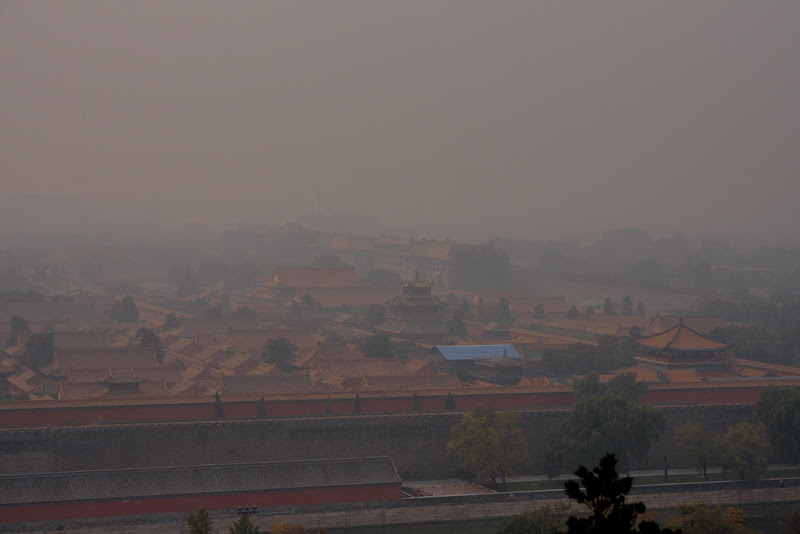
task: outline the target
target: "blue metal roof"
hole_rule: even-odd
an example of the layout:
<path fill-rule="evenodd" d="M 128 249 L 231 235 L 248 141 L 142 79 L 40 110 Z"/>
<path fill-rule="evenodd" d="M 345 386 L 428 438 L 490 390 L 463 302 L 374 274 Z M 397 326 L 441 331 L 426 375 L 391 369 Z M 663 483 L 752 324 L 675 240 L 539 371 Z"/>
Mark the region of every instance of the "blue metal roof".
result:
<path fill-rule="evenodd" d="M 435 348 L 448 360 L 498 359 L 504 356 L 510 358 L 519 359 L 523 358 L 522 354 L 514 347 L 508 344 L 502 345 L 436 345 Z"/>

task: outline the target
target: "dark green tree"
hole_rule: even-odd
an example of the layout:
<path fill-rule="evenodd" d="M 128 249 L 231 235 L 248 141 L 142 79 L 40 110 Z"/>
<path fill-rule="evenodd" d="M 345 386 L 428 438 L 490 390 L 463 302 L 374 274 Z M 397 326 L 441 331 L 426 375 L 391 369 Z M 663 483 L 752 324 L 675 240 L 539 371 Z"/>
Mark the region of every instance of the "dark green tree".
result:
<path fill-rule="evenodd" d="M 634 325 L 629 328 L 629 336 L 633 339 L 637 339 L 641 337 L 642 335 L 642 331 L 641 327 L 637 325 Z"/>
<path fill-rule="evenodd" d="M 312 295 L 308 294 L 304 294 L 300 299 L 300 303 L 303 309 L 310 309 L 319 307 L 319 302 L 315 299 L 314 299 Z"/>
<path fill-rule="evenodd" d="M 236 310 L 235 315 L 240 318 L 252 318 L 256 317 L 256 313 L 253 309 L 248 306 L 241 306 Z"/>
<path fill-rule="evenodd" d="M 643 521 L 642 517 L 646 511 L 646 505 L 641 502 L 626 503 L 626 496 L 630 493 L 633 481 L 631 477 L 620 478 L 616 470 L 617 459 L 614 453 L 608 453 L 601 458 L 598 466 L 591 470 L 582 465 L 574 472 L 580 481 L 570 480 L 565 483 L 565 492 L 570 499 L 586 507 L 590 514 L 586 517 L 578 517 L 572 516 L 567 520 L 568 534 L 622 534 L 639 532 L 645 534 L 681 534 L 680 530 L 675 531 L 661 527 L 653 521 Z"/>
<path fill-rule="evenodd" d="M 361 413 L 361 406 L 360 397 L 358 393 L 357 392 L 354 399 L 353 412 L 354 413 Z"/>
<path fill-rule="evenodd" d="M 165 350 L 161 343 L 160 337 L 151 329 L 141 327 L 137 329 L 135 336 L 135 340 L 137 340 L 140 347 L 153 347 L 155 350 L 157 359 L 160 364 L 162 362 Z"/>
<path fill-rule="evenodd" d="M 31 369 L 37 369 L 49 364 L 53 361 L 54 351 L 54 336 L 51 332 L 41 334 L 33 334 L 28 340 L 25 345 L 24 351 L 21 357 L 22 362 Z"/>
<path fill-rule="evenodd" d="M 641 315 L 645 315 L 645 307 L 643 302 L 641 301 L 639 301 L 637 305 L 637 314 Z"/>
<path fill-rule="evenodd" d="M 332 401 L 330 397 L 327 397 L 324 410 L 325 414 L 332 414 L 333 410 Z"/>
<path fill-rule="evenodd" d="M 162 328 L 164 331 L 179 328 L 181 321 L 175 313 L 170 313 L 165 316 L 164 322 Z"/>
<path fill-rule="evenodd" d="M 386 335 L 382 334 L 376 334 L 368 337 L 363 340 L 360 345 L 362 351 L 367 357 L 374 358 L 386 358 L 390 357 L 394 354 L 390 338 Z"/>
<path fill-rule="evenodd" d="M 611 298 L 606 298 L 603 305 L 603 313 L 607 315 L 611 315 L 615 314 L 613 305 L 610 299 Z"/>
<path fill-rule="evenodd" d="M 454 410 L 456 409 L 456 405 L 455 400 L 452 394 L 452 392 L 448 392 L 448 394 L 446 398 L 445 397 L 444 408 L 446 410 Z"/>
<path fill-rule="evenodd" d="M 608 451 L 616 451 L 620 456 L 623 469 L 629 470 L 636 465 L 642 465 L 647 457 L 651 442 L 657 439 L 664 431 L 665 421 L 662 412 L 654 408 L 641 406 L 628 395 L 611 390 L 599 395 L 588 395 L 578 398 L 571 416 L 563 423 L 552 428 L 546 437 L 545 456 L 545 467 L 549 475 L 555 475 L 575 465 L 585 463 L 587 458 L 596 458 Z"/>
<path fill-rule="evenodd" d="M 631 299 L 630 296 L 625 296 L 623 299 L 622 306 L 622 310 L 624 314 L 632 314 L 633 312 L 633 304 Z"/>
<path fill-rule="evenodd" d="M 288 338 L 282 337 L 280 338 L 272 338 L 266 341 L 262 353 L 262 359 L 267 362 L 272 363 L 285 372 L 292 369 L 291 361 L 297 351 L 297 347 Z"/>
<path fill-rule="evenodd" d="M 534 318 L 540 320 L 545 318 L 545 313 L 543 305 L 540 303 L 538 303 L 535 308 L 534 311 Z"/>
<path fill-rule="evenodd" d="M 498 305 L 498 320 L 502 322 L 506 322 L 511 321 L 512 317 L 510 306 L 510 303 L 507 297 L 500 297 Z"/>
<path fill-rule="evenodd" d="M 703 474 L 705 481 L 708 481 L 707 470 L 711 467 L 718 465 L 720 461 L 720 445 L 718 437 L 701 424 L 697 422 L 689 422 L 678 428 L 676 434 L 679 450 L 688 457 L 698 472 Z"/>
<path fill-rule="evenodd" d="M 565 314 L 565 318 L 571 319 L 575 319 L 579 317 L 581 315 L 580 314 L 575 305 L 571 305 L 567 312 Z"/>
<path fill-rule="evenodd" d="M 242 514 L 239 519 L 235 522 L 229 528 L 229 534 L 260 534 L 258 527 L 254 524 L 252 522 L 247 514 Z"/>
<path fill-rule="evenodd" d="M 196 512 L 190 513 L 187 519 L 189 534 L 213 534 L 213 524 L 210 519 L 207 511 L 203 507 Z"/>
<path fill-rule="evenodd" d="M 267 412 L 266 407 L 264 396 L 263 395 L 259 398 L 257 406 L 257 417 L 265 417 L 267 416 Z"/>
<path fill-rule="evenodd" d="M 552 506 L 548 505 L 542 506 L 533 510 L 519 514 L 503 521 L 501 525 L 495 530 L 495 534 L 558 534 L 563 532 L 564 524 L 563 518 L 569 509 L 569 505 L 565 503 L 560 503 Z"/>
<path fill-rule="evenodd" d="M 18 342 L 20 332 L 30 332 L 29 322 L 23 318 L 15 314 L 14 314 L 10 320 L 11 331 L 10 331 L 6 342 L 6 346 L 14 345 Z"/>
<path fill-rule="evenodd" d="M 368 307 L 367 313 L 367 324 L 369 328 L 373 328 L 379 324 L 383 323 L 385 319 L 386 313 L 385 306 L 378 304 L 373 304 Z"/>
<path fill-rule="evenodd" d="M 462 310 L 456 310 L 446 324 L 448 335 L 455 336 L 463 338 L 467 338 L 467 329 L 465 323 L 463 322 L 464 314 Z"/>
<path fill-rule="evenodd" d="M 222 418 L 226 417 L 224 404 L 218 391 L 215 395 L 214 412 L 214 416 L 218 418 Z"/>
<path fill-rule="evenodd" d="M 764 424 L 774 450 L 780 459 L 786 462 L 796 463 L 800 462 L 800 387 L 776 387 L 772 386 L 761 392 L 761 397 L 755 408 L 755 413 L 758 420 Z"/>
<path fill-rule="evenodd" d="M 421 407 L 420 406 L 420 401 L 419 396 L 416 390 L 414 390 L 412 400 L 412 411 L 420 411 Z"/>
<path fill-rule="evenodd" d="M 140 315 L 137 307 L 132 297 L 130 296 L 126 296 L 120 301 L 115 301 L 109 313 L 111 319 L 121 322 L 132 323 L 138 322 Z"/>
<path fill-rule="evenodd" d="M 607 392 L 614 392 L 627 397 L 633 400 L 637 400 L 647 392 L 648 388 L 647 383 L 643 381 L 637 381 L 637 374 L 630 372 L 626 372 L 617 375 L 607 382 L 601 382 L 599 376 L 595 373 L 591 373 L 583 377 L 573 380 L 573 389 L 577 399 L 590 395 L 601 395 Z"/>

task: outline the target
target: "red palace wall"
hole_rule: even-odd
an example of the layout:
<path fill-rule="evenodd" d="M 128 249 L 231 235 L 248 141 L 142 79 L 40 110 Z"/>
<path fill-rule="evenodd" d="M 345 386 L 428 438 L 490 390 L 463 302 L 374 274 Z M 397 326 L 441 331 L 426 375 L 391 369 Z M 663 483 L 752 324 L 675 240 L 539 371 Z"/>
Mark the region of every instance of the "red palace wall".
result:
<path fill-rule="evenodd" d="M 191 512 L 203 508 L 208 510 L 235 509 L 241 506 L 254 506 L 265 507 L 389 500 L 401 499 L 401 485 L 392 485 L 295 490 L 239 494 L 221 494 L 194 496 L 184 496 L 86 502 L 10 506 L 0 507 L 0 522 L 17 522 L 95 517 L 186 512 Z"/>
<path fill-rule="evenodd" d="M 214 399 L 203 402 L 187 398 L 186 403 L 174 398 L 163 404 L 158 404 L 158 399 L 145 399 L 127 403 L 115 401 L 114 405 L 83 405 L 102 401 L 21 401 L 7 404 L 0 409 L 0 428 L 31 428 L 51 425 L 56 427 L 92 424 L 96 421 L 108 423 L 159 422 L 193 421 L 214 419 Z M 496 409 L 549 409 L 570 407 L 573 403 L 573 392 L 564 386 L 530 391 L 501 391 L 493 392 L 470 390 L 453 391 L 457 410 L 468 410 L 484 403 Z M 645 404 L 660 405 L 706 405 L 751 404 L 756 402 L 765 386 L 746 385 L 721 387 L 717 384 L 683 388 L 651 386 L 642 400 Z M 326 414 L 327 406 L 333 414 L 353 414 L 354 396 L 327 399 L 298 399 L 288 395 L 282 399 L 270 399 L 265 402 L 268 417 L 295 416 L 317 416 Z M 361 413 L 411 413 L 413 402 L 411 394 L 389 397 L 364 395 L 360 397 Z M 257 416 L 257 400 L 251 396 L 247 400 L 223 399 L 227 418 L 252 418 Z M 430 396 L 420 394 L 420 409 L 424 412 L 443 411 L 446 392 Z M 42 408 L 32 408 L 33 403 L 41 403 Z"/>

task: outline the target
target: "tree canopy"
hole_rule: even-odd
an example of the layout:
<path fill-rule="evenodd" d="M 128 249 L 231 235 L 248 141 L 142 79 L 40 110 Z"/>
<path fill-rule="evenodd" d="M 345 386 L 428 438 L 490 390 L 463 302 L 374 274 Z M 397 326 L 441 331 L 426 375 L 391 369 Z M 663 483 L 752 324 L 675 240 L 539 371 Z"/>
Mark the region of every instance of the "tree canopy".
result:
<path fill-rule="evenodd" d="M 598 466 L 591 471 L 582 464 L 574 473 L 581 481 L 570 480 L 565 483 L 565 492 L 569 498 L 586 507 L 590 514 L 586 517 L 571 516 L 567 521 L 568 534 L 623 534 L 636 532 L 650 534 L 681 534 L 680 530 L 675 531 L 661 527 L 653 521 L 643 521 L 642 517 L 646 510 L 645 504 L 641 502 L 626 503 L 626 496 L 630 493 L 633 481 L 631 477 L 620 478 L 616 470 L 617 459 L 614 453 L 608 453 L 601 458 Z"/>
<path fill-rule="evenodd" d="M 292 369 L 291 360 L 298 348 L 288 338 L 282 337 L 280 338 L 272 338 L 266 341 L 262 353 L 262 357 L 264 361 L 275 364 L 279 368 L 284 371 L 288 371 Z"/>
<path fill-rule="evenodd" d="M 54 352 L 54 335 L 51 333 L 44 333 L 40 334 L 33 334 L 26 343 L 21 359 L 25 365 L 32 369 L 36 369 L 48 364 L 53 360 Z"/>
<path fill-rule="evenodd" d="M 202 508 L 194 513 L 190 513 L 187 519 L 189 534 L 213 534 L 213 524 L 210 519 L 208 512 Z"/>
<path fill-rule="evenodd" d="M 390 357 L 394 354 L 391 341 L 387 335 L 381 334 L 375 334 L 364 339 L 361 344 L 361 350 L 367 357 L 374 358 L 385 358 Z"/>
<path fill-rule="evenodd" d="M 764 424 L 775 452 L 781 460 L 793 463 L 800 462 L 800 387 L 770 387 L 763 391 L 760 399 L 755 408 L 756 417 Z"/>
<path fill-rule="evenodd" d="M 703 474 L 705 480 L 708 482 L 707 469 L 719 465 L 720 459 L 720 443 L 718 437 L 704 426 L 697 422 L 689 422 L 677 429 L 676 434 L 678 445 L 678 449 L 689 458 L 693 466 L 698 472 Z"/>
<path fill-rule="evenodd" d="M 733 426 L 729 427 L 724 439 L 724 464 L 726 470 L 738 474 L 741 480 L 759 478 L 767 469 L 767 457 L 770 451 L 769 444 L 763 426 L 755 425 L 746 421 L 742 421 Z"/>
<path fill-rule="evenodd" d="M 235 521 L 229 528 L 229 534 L 260 534 L 258 527 L 254 524 L 252 522 L 247 514 L 244 514 L 240 516 L 239 520 Z"/>
<path fill-rule="evenodd" d="M 109 313 L 111 319 L 121 322 L 138 322 L 140 315 L 137 307 L 132 297 L 130 296 L 126 296 L 120 301 L 115 301 Z"/>
<path fill-rule="evenodd" d="M 493 485 L 496 481 L 496 477 L 500 476 L 504 485 L 507 476 L 513 476 L 517 467 L 527 464 L 529 460 L 527 442 L 517 414 L 510 412 L 497 412 L 488 406 L 481 405 L 464 414 L 460 422 L 453 427 L 447 447 L 448 453 L 457 457 L 462 468 L 469 471 L 477 478 L 491 477 Z"/>
<path fill-rule="evenodd" d="M 545 467 L 548 474 L 552 476 L 581 463 L 586 463 L 587 459 L 599 457 L 609 451 L 615 451 L 619 455 L 621 467 L 626 470 L 643 463 L 647 457 L 651 442 L 659 437 L 664 431 L 665 421 L 662 412 L 653 408 L 641 406 L 629 396 L 616 391 L 607 391 L 599 395 L 587 395 L 578 399 L 570 417 L 561 424 L 551 429 L 546 438 L 545 455 Z"/>
<path fill-rule="evenodd" d="M 677 517 L 673 518 L 669 523 L 671 527 L 683 529 L 684 534 L 758 534 L 762 531 L 746 527 L 747 516 L 741 509 L 730 507 L 724 512 L 718 507 L 711 508 L 701 503 L 692 504 L 679 504 Z"/>

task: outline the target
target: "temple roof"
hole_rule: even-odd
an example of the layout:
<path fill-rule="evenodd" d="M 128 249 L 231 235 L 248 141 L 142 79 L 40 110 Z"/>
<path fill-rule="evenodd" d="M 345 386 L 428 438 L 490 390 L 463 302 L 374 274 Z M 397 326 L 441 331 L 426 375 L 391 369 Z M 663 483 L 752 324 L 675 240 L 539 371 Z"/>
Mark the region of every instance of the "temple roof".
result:
<path fill-rule="evenodd" d="M 679 352 L 715 352 L 727 350 L 731 347 L 728 344 L 706 337 L 686 326 L 681 319 L 679 324 L 670 329 L 658 334 L 640 338 L 635 341 L 636 345 L 646 349 Z"/>

